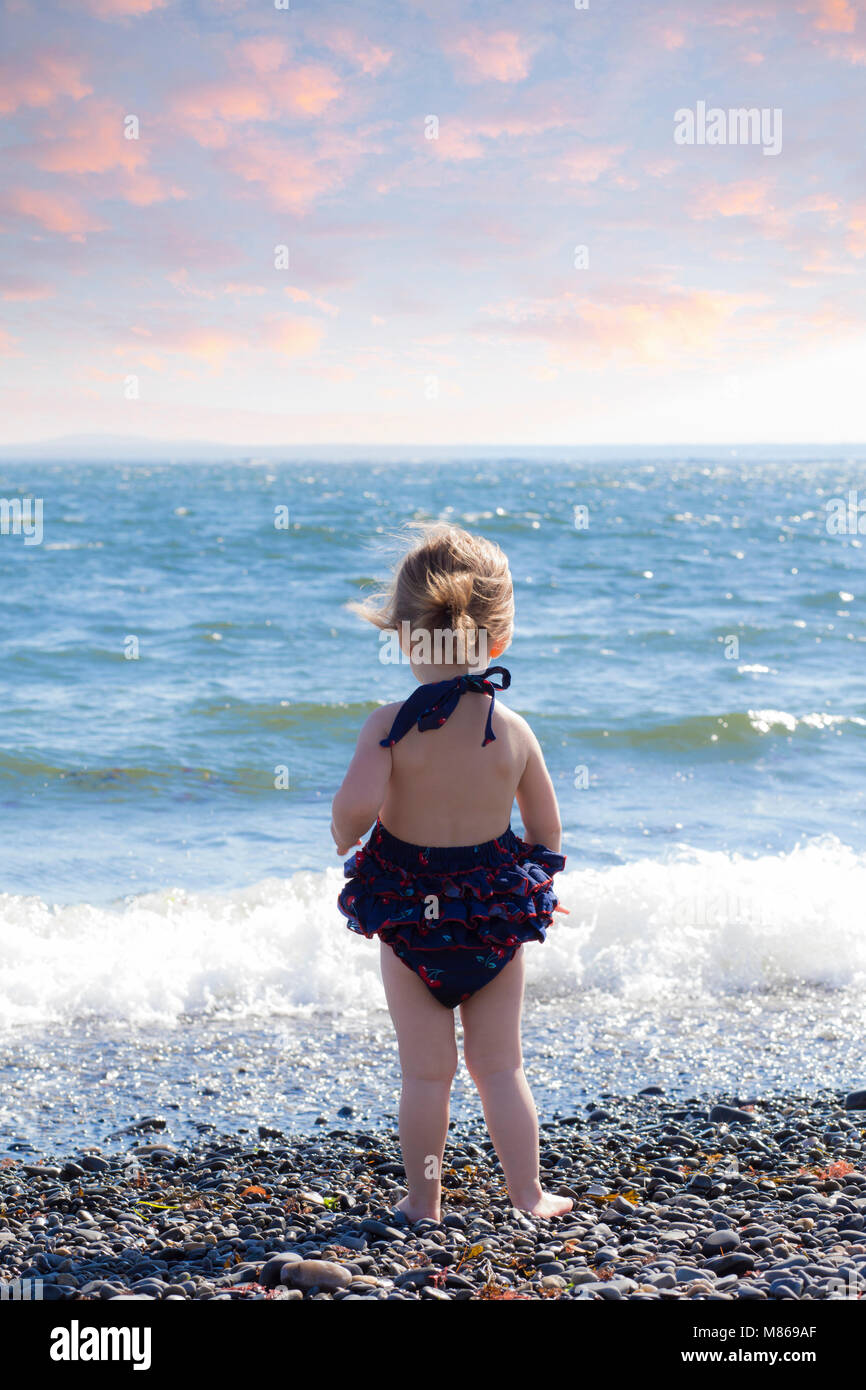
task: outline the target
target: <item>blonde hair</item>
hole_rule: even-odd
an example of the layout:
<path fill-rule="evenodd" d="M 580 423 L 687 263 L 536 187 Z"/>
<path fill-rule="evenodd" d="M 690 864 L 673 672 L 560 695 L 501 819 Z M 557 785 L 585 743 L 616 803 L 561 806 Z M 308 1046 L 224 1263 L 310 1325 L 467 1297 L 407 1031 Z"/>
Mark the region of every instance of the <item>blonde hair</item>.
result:
<path fill-rule="evenodd" d="M 445 629 L 464 636 L 470 644 L 485 632 L 490 646 L 500 652 L 509 644 L 512 635 L 514 608 L 512 579 L 504 552 L 494 543 L 451 524 L 408 523 L 410 527 L 424 524 L 424 532 L 404 554 L 389 584 L 365 603 L 351 602 L 346 606 L 381 629 L 399 629 L 402 622 L 408 622 L 412 632 L 432 633 Z"/>

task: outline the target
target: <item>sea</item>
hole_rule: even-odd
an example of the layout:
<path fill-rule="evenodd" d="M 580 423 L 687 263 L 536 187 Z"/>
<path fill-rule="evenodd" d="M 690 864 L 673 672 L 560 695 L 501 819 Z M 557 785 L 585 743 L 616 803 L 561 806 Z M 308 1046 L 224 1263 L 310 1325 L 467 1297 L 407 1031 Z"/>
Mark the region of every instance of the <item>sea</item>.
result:
<path fill-rule="evenodd" d="M 560 799 L 566 869 L 556 880 L 562 905 L 545 943 L 527 946 L 526 1067 L 540 1113 L 553 1117 L 654 1084 L 675 1095 L 801 1093 L 866 1085 L 866 454 L 839 446 L 815 451 L 676 450 L 577 457 L 565 450 L 438 457 L 269 457 L 191 461 L 0 461 L 0 1152 L 68 1153 L 118 1143 L 109 1136 L 144 1115 L 165 1118 L 167 1137 L 274 1127 L 286 1133 L 392 1124 L 400 1086 L 396 1049 L 378 971 L 377 945 L 349 932 L 335 905 L 343 874 L 329 834 L 330 805 L 369 711 L 412 692 L 413 676 L 347 606 L 389 575 L 408 521 L 449 520 L 498 543 L 509 557 L 517 609 L 506 702 L 533 725 Z M 477 1097 L 461 1066 L 451 1112 L 459 1119 L 481 1114 Z"/>

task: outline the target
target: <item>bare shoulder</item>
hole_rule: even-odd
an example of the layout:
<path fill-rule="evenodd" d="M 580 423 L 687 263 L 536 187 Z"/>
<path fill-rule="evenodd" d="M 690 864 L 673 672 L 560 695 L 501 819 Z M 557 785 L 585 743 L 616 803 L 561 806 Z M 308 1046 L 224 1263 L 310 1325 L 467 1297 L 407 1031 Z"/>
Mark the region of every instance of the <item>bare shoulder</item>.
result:
<path fill-rule="evenodd" d="M 506 706 L 501 701 L 496 704 L 496 717 L 503 721 L 503 726 L 512 740 L 528 752 L 536 744 L 535 736 L 528 722 L 519 714 Z"/>
<path fill-rule="evenodd" d="M 361 728 L 359 738 L 370 739 L 377 737 L 384 738 L 389 732 L 396 716 L 403 702 L 397 701 L 376 707 L 367 718 Z"/>

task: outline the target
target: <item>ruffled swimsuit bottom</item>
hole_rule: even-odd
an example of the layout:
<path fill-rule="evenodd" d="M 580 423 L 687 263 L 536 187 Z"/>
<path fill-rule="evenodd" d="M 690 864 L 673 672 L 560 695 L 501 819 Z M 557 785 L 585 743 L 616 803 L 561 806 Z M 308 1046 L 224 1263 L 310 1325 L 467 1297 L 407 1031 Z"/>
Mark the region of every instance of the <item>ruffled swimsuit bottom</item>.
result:
<path fill-rule="evenodd" d="M 366 844 L 344 863 L 346 882 L 337 901 L 349 929 L 369 938 L 379 936 L 409 968 L 415 971 L 441 1005 L 453 1009 L 495 978 L 525 941 L 544 941 L 559 901 L 552 891 L 553 875 L 565 868 L 565 857 L 540 844 L 530 846 L 509 828 L 495 840 L 468 847 L 422 847 L 397 839 L 378 820 Z"/>

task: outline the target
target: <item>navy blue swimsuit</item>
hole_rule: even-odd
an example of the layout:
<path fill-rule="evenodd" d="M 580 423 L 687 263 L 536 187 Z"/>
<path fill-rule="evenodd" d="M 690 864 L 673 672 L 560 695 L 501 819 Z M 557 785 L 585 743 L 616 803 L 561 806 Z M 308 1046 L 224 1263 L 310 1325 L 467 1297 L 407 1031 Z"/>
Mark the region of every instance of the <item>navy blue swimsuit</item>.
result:
<path fill-rule="evenodd" d="M 440 1004 L 453 1009 L 497 976 L 525 940 L 544 940 L 558 901 L 552 890 L 553 875 L 565 867 L 566 858 L 541 844 L 529 845 L 508 827 L 497 839 L 465 847 L 422 847 L 397 839 L 377 820 L 366 844 L 344 863 L 346 882 L 337 901 L 350 929 L 369 938 L 378 935 L 408 967 L 416 972 Z M 490 667 L 484 672 L 420 686 L 401 707 L 382 746 L 391 747 L 414 726 L 425 732 L 442 726 L 466 691 L 483 691 L 491 695 L 483 746 L 495 739 L 491 724 L 496 690 L 509 688 L 511 676 L 504 667 Z M 503 682 L 496 687 L 489 677 L 500 672 Z"/>

